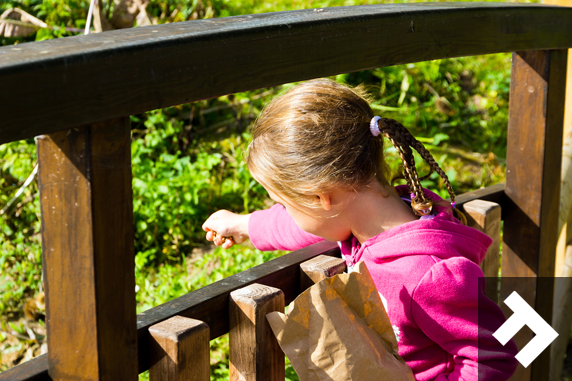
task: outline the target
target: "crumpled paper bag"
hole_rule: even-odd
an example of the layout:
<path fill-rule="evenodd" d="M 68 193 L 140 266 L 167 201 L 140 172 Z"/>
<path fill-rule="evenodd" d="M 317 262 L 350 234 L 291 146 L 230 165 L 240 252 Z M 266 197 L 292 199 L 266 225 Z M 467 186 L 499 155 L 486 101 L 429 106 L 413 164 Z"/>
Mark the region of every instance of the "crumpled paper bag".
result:
<path fill-rule="evenodd" d="M 301 294 L 290 304 L 287 314 L 272 312 L 266 316 L 279 344 L 289 359 L 302 381 L 370 381 L 374 380 L 403 381 L 415 381 L 411 369 L 398 354 L 397 341 L 391 324 L 365 263 L 361 262 L 356 265 L 354 272 L 327 278 L 314 285 Z"/>

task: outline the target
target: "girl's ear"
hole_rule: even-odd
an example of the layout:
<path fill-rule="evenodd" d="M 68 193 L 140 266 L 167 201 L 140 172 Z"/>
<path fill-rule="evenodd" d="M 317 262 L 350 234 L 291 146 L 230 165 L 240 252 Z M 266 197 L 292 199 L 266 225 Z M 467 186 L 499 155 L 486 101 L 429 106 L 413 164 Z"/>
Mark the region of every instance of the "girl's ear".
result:
<path fill-rule="evenodd" d="M 322 208 L 327 211 L 331 210 L 331 199 L 330 194 L 318 194 L 317 196 L 316 194 L 317 200 L 321 205 Z"/>

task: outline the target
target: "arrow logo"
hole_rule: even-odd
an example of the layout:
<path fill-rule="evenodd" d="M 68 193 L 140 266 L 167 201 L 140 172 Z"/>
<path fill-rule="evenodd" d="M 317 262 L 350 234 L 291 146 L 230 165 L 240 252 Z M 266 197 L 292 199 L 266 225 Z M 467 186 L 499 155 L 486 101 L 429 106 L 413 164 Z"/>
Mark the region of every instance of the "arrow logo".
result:
<path fill-rule="evenodd" d="M 511 339 L 515 336 L 518 331 L 526 325 L 537 335 L 514 357 L 526 368 L 555 340 L 558 334 L 516 291 L 514 291 L 504 302 L 514 313 L 493 335 L 503 346 Z"/>

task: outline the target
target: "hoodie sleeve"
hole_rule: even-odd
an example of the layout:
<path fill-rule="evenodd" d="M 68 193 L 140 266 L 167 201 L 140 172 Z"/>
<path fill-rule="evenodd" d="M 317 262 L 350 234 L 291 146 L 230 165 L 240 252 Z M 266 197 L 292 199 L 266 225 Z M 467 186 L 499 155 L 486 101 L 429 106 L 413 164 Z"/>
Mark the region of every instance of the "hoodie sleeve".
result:
<path fill-rule="evenodd" d="M 412 315 L 415 322 L 426 335 L 451 355 L 447 372 L 436 377 L 435 381 L 458 381 L 462 380 L 497 381 L 507 380 L 517 368 L 517 347 L 512 339 L 503 347 L 492 335 L 506 320 L 500 308 L 490 299 L 485 296 L 484 289 L 483 274 L 478 265 L 466 258 L 456 257 L 437 262 L 424 276 L 418 284 L 413 295 Z M 479 277 L 483 278 L 480 282 Z"/>
<path fill-rule="evenodd" d="M 253 212 L 250 218 L 248 227 L 250 240 L 256 248 L 263 251 L 280 250 L 286 250 L 291 251 L 300 249 L 323 240 L 323 238 L 308 233 L 299 228 L 283 206 L 279 204 L 276 204 L 269 209 Z"/>

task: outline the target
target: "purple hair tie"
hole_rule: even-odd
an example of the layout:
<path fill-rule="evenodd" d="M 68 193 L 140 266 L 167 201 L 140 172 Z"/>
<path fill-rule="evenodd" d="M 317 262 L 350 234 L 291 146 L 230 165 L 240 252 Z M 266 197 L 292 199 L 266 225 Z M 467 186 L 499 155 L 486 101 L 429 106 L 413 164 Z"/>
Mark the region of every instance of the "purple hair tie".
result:
<path fill-rule="evenodd" d="M 456 202 L 452 202 L 451 205 L 452 205 L 452 209 L 455 209 L 456 205 Z"/>
<path fill-rule="evenodd" d="M 381 118 L 379 116 L 375 116 L 371 119 L 370 124 L 370 131 L 374 137 L 376 137 L 381 134 L 381 132 L 378 125 L 378 122 Z"/>

